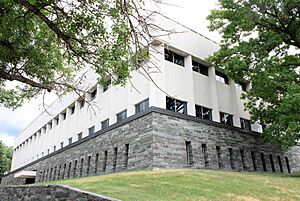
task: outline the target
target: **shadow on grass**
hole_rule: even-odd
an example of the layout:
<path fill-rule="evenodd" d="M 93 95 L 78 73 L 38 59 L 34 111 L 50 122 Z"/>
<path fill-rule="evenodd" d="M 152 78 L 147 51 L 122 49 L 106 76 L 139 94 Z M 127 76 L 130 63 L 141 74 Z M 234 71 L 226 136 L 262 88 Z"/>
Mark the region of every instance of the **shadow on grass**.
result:
<path fill-rule="evenodd" d="M 297 171 L 293 173 L 288 176 L 293 177 L 300 178 L 300 171 Z"/>

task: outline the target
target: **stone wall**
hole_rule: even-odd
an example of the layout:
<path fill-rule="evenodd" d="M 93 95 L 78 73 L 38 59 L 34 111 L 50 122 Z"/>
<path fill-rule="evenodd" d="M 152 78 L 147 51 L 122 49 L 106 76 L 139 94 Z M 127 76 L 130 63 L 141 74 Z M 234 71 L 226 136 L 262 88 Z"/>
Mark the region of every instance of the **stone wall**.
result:
<path fill-rule="evenodd" d="M 48 186 L 14 186 L 0 187 L 0 195 L 1 201 L 15 201 L 19 200 L 26 201 L 62 201 L 60 200 L 69 201 L 118 201 L 118 200 L 100 195 L 80 190 L 80 189 L 68 187 L 69 186 L 55 185 L 50 185 Z"/>
<path fill-rule="evenodd" d="M 176 168 L 189 167 L 231 170 L 260 171 L 291 172 L 296 170 L 300 170 L 300 145 L 296 146 L 287 151 L 282 151 L 277 147 L 261 140 L 258 133 L 243 130 L 239 128 L 227 126 L 220 123 L 203 120 L 198 118 L 169 111 L 157 108 L 150 108 L 148 111 L 132 116 L 123 122 L 118 123 L 96 133 L 70 145 L 9 174 L 2 179 L 2 184 L 24 184 L 24 179 L 14 179 L 14 173 L 23 170 L 32 170 L 37 171 L 36 181 L 40 182 L 109 173 L 127 170 L 136 170 L 158 168 Z"/>

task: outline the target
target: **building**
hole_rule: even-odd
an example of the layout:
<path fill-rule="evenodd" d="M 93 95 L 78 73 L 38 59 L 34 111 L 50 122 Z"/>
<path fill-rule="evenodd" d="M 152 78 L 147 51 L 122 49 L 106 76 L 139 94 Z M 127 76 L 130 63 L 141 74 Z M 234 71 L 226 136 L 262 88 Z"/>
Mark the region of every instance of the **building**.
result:
<path fill-rule="evenodd" d="M 2 179 L 2 183 L 33 183 L 33 178 L 38 181 L 44 181 L 106 173 L 131 169 L 141 169 L 191 167 L 201 168 L 205 167 L 218 169 L 258 171 L 291 172 L 300 169 L 300 147 L 296 146 L 287 151 L 282 151 L 276 147 L 261 140 L 259 134 L 262 130 L 261 124 L 256 123 L 251 124 L 249 114 L 243 108 L 244 101 L 239 98 L 242 92 L 252 87 L 249 82 L 236 83 L 228 78 L 222 69 L 217 69 L 203 60 L 219 48 L 217 43 L 167 18 L 159 18 L 159 23 L 166 29 L 171 30 L 175 29 L 178 33 L 164 36 L 153 42 L 149 50 L 151 54 L 150 62 L 145 62 L 146 73 L 141 69 L 131 73 L 132 79 L 125 87 L 105 86 L 96 85 L 96 75 L 89 71 L 85 85 L 90 88 L 88 97 L 91 101 L 91 105 L 87 105 L 73 93 L 53 103 L 49 108 L 22 131 L 15 141 L 11 173 Z"/>

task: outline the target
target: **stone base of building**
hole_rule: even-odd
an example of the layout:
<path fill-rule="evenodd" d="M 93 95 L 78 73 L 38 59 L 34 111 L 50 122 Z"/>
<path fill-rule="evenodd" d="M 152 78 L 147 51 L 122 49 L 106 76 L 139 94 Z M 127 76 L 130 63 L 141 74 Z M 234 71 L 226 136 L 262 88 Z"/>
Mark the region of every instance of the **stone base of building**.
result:
<path fill-rule="evenodd" d="M 136 170 L 162 168 L 182 168 L 187 167 L 242 171 L 269 171 L 287 173 L 300 170 L 300 145 L 293 147 L 286 151 L 282 151 L 277 147 L 265 142 L 259 137 L 259 133 L 252 132 L 210 121 L 203 120 L 198 118 L 152 107 L 148 110 L 130 117 L 124 121 L 115 124 L 111 126 L 55 152 L 48 155 L 14 171 L 2 178 L 2 184 L 24 184 L 29 182 L 26 178 L 15 178 L 15 174 L 21 171 L 36 171 L 36 175 L 35 182 L 44 182 L 46 181 L 89 176 L 129 170 Z"/>

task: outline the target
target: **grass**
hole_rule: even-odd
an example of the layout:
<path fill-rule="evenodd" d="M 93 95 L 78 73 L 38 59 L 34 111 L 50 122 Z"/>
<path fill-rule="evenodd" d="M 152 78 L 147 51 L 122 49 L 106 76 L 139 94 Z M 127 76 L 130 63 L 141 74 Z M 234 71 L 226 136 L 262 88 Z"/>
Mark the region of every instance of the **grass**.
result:
<path fill-rule="evenodd" d="M 232 172 L 205 170 L 177 169 L 168 169 L 170 170 L 142 171 L 128 172 L 66 180 L 50 182 L 46 184 L 63 184 L 104 195 L 124 200 L 132 201 L 136 200 L 141 201 L 164 201 L 168 200 L 177 201 L 221 200 L 223 201 L 230 200 L 243 200 L 247 201 L 268 200 L 300 200 L 300 172 L 291 175 L 287 174 L 258 173 L 238 172 Z"/>

